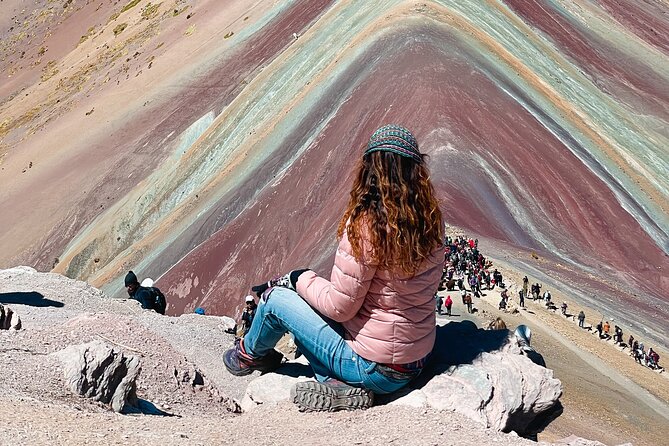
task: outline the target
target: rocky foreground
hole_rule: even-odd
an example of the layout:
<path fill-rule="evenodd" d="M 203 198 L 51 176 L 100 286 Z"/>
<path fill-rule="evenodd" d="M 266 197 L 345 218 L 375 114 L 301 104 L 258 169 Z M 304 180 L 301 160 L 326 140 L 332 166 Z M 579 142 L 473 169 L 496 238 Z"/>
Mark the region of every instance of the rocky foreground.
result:
<path fill-rule="evenodd" d="M 0 302 L 20 316 L 23 327 L 17 330 L 0 330 L 0 444 L 215 444 L 219 443 L 292 444 L 296 438 L 311 444 L 536 444 L 517 435 L 531 436 L 560 414 L 561 384 L 549 370 L 532 363 L 506 331 L 480 331 L 470 322 L 451 323 L 439 328 L 437 347 L 430 369 L 404 393 L 380 400 L 378 405 L 366 411 L 339 413 L 301 413 L 288 400 L 288 391 L 295 380 L 309 379 L 309 367 L 292 360 L 275 373 L 238 378 L 227 374 L 220 358 L 234 338 L 226 332 L 231 322 L 230 318 L 190 314 L 170 318 L 140 309 L 135 301 L 109 298 L 88 284 L 51 273 L 38 273 L 27 267 L 0 271 Z M 558 444 L 595 444 L 575 437 Z"/>

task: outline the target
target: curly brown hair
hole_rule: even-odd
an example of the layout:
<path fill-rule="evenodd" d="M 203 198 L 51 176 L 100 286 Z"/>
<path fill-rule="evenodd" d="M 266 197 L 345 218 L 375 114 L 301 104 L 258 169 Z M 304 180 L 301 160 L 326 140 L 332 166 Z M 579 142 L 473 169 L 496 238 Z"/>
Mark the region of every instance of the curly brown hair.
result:
<path fill-rule="evenodd" d="M 420 264 L 429 257 L 436 248 L 443 245 L 443 218 L 425 162 L 426 155 L 421 155 L 422 162 L 387 151 L 380 151 L 367 154 L 359 161 L 347 208 L 339 224 L 337 233 L 340 240 L 345 230 L 352 247 L 354 257 L 359 261 L 363 260 L 363 249 L 369 251 L 364 253 L 365 260 L 385 270 L 401 270 L 410 276 L 414 276 Z"/>

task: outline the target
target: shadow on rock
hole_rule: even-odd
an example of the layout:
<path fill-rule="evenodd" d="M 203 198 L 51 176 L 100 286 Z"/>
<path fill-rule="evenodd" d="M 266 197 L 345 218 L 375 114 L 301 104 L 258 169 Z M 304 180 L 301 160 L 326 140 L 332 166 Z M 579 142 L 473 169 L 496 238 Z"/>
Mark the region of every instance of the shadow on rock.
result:
<path fill-rule="evenodd" d="M 63 307 L 64 305 L 62 302 L 46 299 L 41 293 L 33 291 L 34 292 L 22 292 L 0 293 L 0 303 L 5 304 L 17 304 L 38 307 Z"/>
<path fill-rule="evenodd" d="M 296 378 L 313 377 L 313 369 L 308 365 L 295 362 L 289 362 L 283 364 L 277 372 L 285 376 Z"/>
<path fill-rule="evenodd" d="M 159 408 L 155 405 L 149 401 L 142 399 L 138 399 L 131 404 L 127 403 L 123 409 L 121 413 L 124 414 L 137 414 L 152 415 L 174 417 L 182 417 L 179 415 L 170 413 L 163 410 Z"/>
<path fill-rule="evenodd" d="M 559 399 L 562 393 L 561 382 L 553 377 L 553 372 L 543 366 L 543 357 L 529 346 L 529 328 L 524 337 L 510 333 L 508 329 L 490 330 L 479 329 L 470 321 L 450 323 L 437 328 L 436 342 L 428 363 L 419 377 L 400 392 L 392 395 L 378 395 L 377 403 L 408 405 L 414 407 L 428 406 L 440 410 L 455 411 L 486 427 L 505 432 L 515 431 L 519 435 L 532 438 L 563 412 Z"/>
<path fill-rule="evenodd" d="M 475 323 L 466 320 L 461 322 L 451 322 L 443 326 L 438 326 L 437 329 L 435 345 L 425 368 L 421 374 L 411 385 L 415 388 L 421 388 L 433 377 L 444 372 L 454 365 L 471 364 L 473 360 L 485 352 L 496 352 L 508 343 L 509 330 L 483 330 L 478 328 Z"/>

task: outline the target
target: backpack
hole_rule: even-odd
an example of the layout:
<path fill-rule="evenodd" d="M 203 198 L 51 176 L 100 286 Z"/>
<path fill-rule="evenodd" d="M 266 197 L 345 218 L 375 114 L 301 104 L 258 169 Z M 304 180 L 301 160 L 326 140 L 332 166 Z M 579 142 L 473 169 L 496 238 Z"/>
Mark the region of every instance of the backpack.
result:
<path fill-rule="evenodd" d="M 165 314 L 167 304 L 166 299 L 164 295 L 158 288 L 154 287 L 149 288 L 153 296 L 154 302 L 154 310 L 159 313 L 163 315 Z"/>

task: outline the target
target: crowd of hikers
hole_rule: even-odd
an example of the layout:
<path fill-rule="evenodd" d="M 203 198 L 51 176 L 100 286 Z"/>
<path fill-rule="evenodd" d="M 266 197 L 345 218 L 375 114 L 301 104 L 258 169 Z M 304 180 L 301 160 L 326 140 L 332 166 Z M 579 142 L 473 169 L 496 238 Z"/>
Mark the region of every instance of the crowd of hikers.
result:
<path fill-rule="evenodd" d="M 482 297 L 482 289 L 492 290 L 496 285 L 503 287 L 502 274 L 496 269 L 490 271 L 492 263 L 483 256 L 478 248 L 478 240 L 459 236 L 446 236 L 445 241 L 445 257 L 441 280 L 438 291 L 453 291 L 457 288 L 463 303 L 469 314 L 474 312 L 472 296 L 477 297 Z M 445 302 L 437 292 L 435 296 L 438 315 L 443 314 L 442 307 L 446 306 L 446 315 L 451 316 L 452 297 L 447 295 Z M 465 286 L 469 286 L 470 292 Z"/>
<path fill-rule="evenodd" d="M 496 285 L 501 288 L 500 298 L 498 309 L 505 312 L 509 309 L 509 292 L 502 280 L 502 275 L 496 268 L 491 272 L 492 262 L 484 257 L 478 247 L 478 240 L 461 236 L 447 236 L 445 242 L 445 260 L 439 291 L 453 291 L 456 287 L 461 296 L 463 304 L 470 314 L 475 311 L 472 307 L 472 297 L 482 297 L 482 289 L 492 290 Z M 659 354 L 651 348 L 646 351 L 643 343 L 630 336 L 626 344 L 623 339 L 623 329 L 617 325 L 612 326 L 608 320 L 601 320 L 594 328 L 600 340 L 610 340 L 623 349 L 630 348 L 630 354 L 638 363 L 655 370 L 663 370 L 659 363 Z M 518 292 L 518 306 L 525 309 L 525 300 L 541 301 L 548 310 L 555 312 L 559 309 L 562 316 L 576 320 L 580 328 L 592 331 L 594 327 L 585 325 L 585 312 L 581 309 L 576 317 L 568 312 L 569 308 L 567 302 L 562 302 L 558 307 L 553 301 L 549 290 L 542 291 L 542 286 L 539 282 L 531 284 L 526 275 L 522 280 L 522 286 Z M 440 293 L 435 293 L 437 314 L 451 316 L 453 300 L 449 294 L 444 301 Z"/>
<path fill-rule="evenodd" d="M 664 370 L 659 364 L 660 356 L 656 351 L 650 348 L 646 351 L 643 342 L 636 341 L 631 334 L 626 344 L 623 339 L 623 329 L 617 325 L 613 325 L 607 320 L 602 320 L 595 325 L 595 331 L 599 339 L 606 340 L 612 340 L 615 344 L 623 349 L 629 348 L 631 356 L 640 364 L 655 370 Z M 558 308 L 552 300 L 551 293 L 547 290 L 541 293 L 542 285 L 537 282 L 529 286 L 529 280 L 526 275 L 522 281 L 523 285 L 519 292 L 519 306 L 522 308 L 526 307 L 524 303 L 526 298 L 535 301 L 542 301 L 547 309 L 556 312 Z M 578 321 L 578 326 L 583 329 L 592 330 L 592 326 L 585 326 L 585 312 L 581 309 L 576 317 L 568 312 L 568 306 L 567 302 L 561 302 L 559 309 L 562 316 Z M 507 289 L 503 289 L 501 293 L 501 300 L 498 306 L 500 310 L 506 311 L 509 297 Z M 527 294 L 529 289 L 531 294 Z"/>

